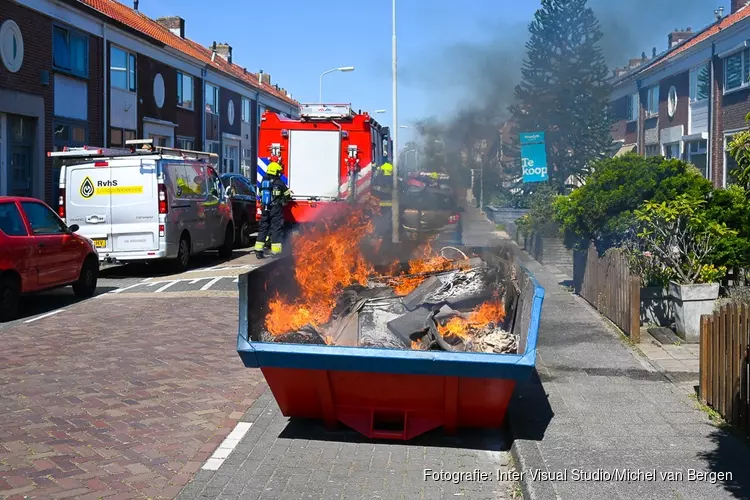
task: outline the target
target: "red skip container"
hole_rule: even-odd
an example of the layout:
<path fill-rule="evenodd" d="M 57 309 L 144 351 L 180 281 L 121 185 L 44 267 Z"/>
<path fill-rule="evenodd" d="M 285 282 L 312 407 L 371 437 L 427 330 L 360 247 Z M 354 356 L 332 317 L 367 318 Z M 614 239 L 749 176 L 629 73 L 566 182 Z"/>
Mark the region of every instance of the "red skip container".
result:
<path fill-rule="evenodd" d="M 343 423 L 370 438 L 408 440 L 441 426 L 451 434 L 461 427 L 496 428 L 502 425 L 516 382 L 528 380 L 535 366 L 537 336 L 545 290 L 519 260 L 515 259 L 517 282 L 515 306 L 511 311 L 513 332 L 519 335 L 519 354 L 454 353 L 450 352 L 258 342 L 268 308 L 266 298 L 275 294 L 274 284 L 293 279 L 291 258 L 277 259 L 240 276 L 240 320 L 237 350 L 246 368 L 260 368 L 283 414 L 288 417 L 322 419 L 329 428 Z"/>

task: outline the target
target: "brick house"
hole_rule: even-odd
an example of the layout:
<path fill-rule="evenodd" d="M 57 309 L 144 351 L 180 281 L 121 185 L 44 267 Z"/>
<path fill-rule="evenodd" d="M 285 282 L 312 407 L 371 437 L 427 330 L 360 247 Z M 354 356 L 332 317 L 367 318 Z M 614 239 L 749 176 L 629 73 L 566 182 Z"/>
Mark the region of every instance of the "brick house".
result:
<path fill-rule="evenodd" d="M 216 152 L 220 155 L 219 168 L 223 171 L 242 172 L 253 178 L 257 155 L 257 130 L 260 112 L 267 108 L 292 116 L 298 115 L 298 105 L 284 89 L 271 85 L 269 75 L 249 72 L 232 61 L 231 46 L 217 43 L 208 48 L 185 38 L 185 20 L 175 16 L 153 20 L 137 11 L 137 0 L 132 8 L 112 0 L 0 0 L 0 194 L 27 194 L 56 203 L 59 170 L 46 157 L 46 151 L 67 146 L 91 145 L 116 147 L 133 138 L 153 138 L 156 144 Z"/>
<path fill-rule="evenodd" d="M 0 194 L 27 195 L 54 201 L 59 173 L 54 172 L 45 152 L 55 149 L 91 143 L 101 143 L 102 91 L 101 39 L 77 28 L 75 23 L 64 22 L 57 17 L 35 12 L 11 0 L 0 0 Z"/>
<path fill-rule="evenodd" d="M 750 111 L 750 32 L 750 9 L 743 0 L 733 0 L 730 13 L 725 16 L 717 9 L 715 22 L 700 31 L 693 32 L 689 29 L 671 33 L 668 38 L 668 50 L 649 59 L 645 58 L 637 65 L 615 71 L 613 83 L 612 110 L 615 119 L 612 129 L 612 135 L 619 155 L 630 150 L 646 156 L 657 155 L 684 159 L 694 164 L 718 187 L 725 187 L 731 180 L 729 173 L 735 166 L 733 159 L 726 154 L 726 146 L 735 132 L 749 128 L 744 116 Z"/>

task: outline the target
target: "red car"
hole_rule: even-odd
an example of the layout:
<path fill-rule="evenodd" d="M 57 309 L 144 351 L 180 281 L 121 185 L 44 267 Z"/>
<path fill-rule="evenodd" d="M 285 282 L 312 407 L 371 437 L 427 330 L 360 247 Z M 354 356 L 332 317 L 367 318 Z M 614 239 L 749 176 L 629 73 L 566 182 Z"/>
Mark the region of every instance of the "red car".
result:
<path fill-rule="evenodd" d="M 7 321 L 17 316 L 21 295 L 71 285 L 76 296 L 86 298 L 93 296 L 96 289 L 99 270 L 99 259 L 93 242 L 89 239 L 74 233 L 79 229 L 77 225 L 67 226 L 52 209 L 43 202 L 32 198 L 0 196 L 0 321 Z"/>

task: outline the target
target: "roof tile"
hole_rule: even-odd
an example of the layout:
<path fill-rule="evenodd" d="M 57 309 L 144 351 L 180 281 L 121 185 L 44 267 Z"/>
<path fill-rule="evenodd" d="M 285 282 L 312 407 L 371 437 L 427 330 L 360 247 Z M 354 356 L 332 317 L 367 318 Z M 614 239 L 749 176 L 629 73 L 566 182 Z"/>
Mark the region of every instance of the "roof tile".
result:
<path fill-rule="evenodd" d="M 167 29 L 154 20 L 114 0 L 79 0 L 79 2 L 92 8 L 112 19 L 141 32 L 160 42 L 225 74 L 241 80 L 251 87 L 261 90 L 295 106 L 300 104 L 279 91 L 275 87 L 259 82 L 258 75 L 247 71 L 243 68 L 236 64 L 230 64 L 221 57 L 212 58 L 212 50 L 191 40 L 182 38 Z"/>

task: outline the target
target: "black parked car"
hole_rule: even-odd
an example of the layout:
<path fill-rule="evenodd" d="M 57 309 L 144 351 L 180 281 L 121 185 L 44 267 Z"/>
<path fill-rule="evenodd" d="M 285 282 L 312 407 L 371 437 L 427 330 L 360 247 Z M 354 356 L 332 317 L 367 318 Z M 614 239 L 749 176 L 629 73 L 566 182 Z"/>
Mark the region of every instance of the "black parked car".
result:
<path fill-rule="evenodd" d="M 256 219 L 256 197 L 254 187 L 250 180 L 240 174 L 228 173 L 221 175 L 221 180 L 229 198 L 231 199 L 235 228 L 236 228 L 235 241 L 238 246 L 245 247 L 249 247 L 252 242 L 251 234 L 257 232 L 258 226 Z"/>

